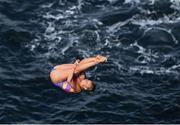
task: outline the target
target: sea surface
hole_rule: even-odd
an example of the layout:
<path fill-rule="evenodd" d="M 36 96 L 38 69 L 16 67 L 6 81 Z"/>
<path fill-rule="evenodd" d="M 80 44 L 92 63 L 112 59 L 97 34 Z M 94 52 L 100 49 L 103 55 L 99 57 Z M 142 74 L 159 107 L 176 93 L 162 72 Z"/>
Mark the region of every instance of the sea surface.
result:
<path fill-rule="evenodd" d="M 180 0 L 0 0 L 0 123 L 98 123 L 180 123 Z M 83 92 L 80 94 L 69 94 L 54 86 L 50 81 L 49 74 L 52 67 L 59 64 L 69 63 L 73 63 L 77 58 L 81 59 L 98 55 L 98 54 L 108 56 L 108 62 L 91 68 L 87 73 L 88 78 L 94 81 L 97 89 L 93 92 Z"/>

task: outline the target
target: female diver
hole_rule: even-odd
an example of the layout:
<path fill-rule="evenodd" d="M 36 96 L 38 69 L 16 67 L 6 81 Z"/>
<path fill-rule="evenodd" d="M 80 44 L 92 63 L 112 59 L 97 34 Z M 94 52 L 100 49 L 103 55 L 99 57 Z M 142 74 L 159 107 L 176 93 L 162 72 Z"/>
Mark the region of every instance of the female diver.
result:
<path fill-rule="evenodd" d="M 73 64 L 64 64 L 55 66 L 51 71 L 50 76 L 51 80 L 55 86 L 62 88 L 64 91 L 72 93 L 79 93 L 83 90 L 87 90 L 90 91 L 94 90 L 95 86 L 92 81 L 86 78 L 85 72 L 87 69 L 100 63 L 106 62 L 107 60 L 107 58 L 103 56 L 97 55 L 99 56 L 84 59 L 80 61 L 81 60 L 75 60 L 77 61 Z"/>

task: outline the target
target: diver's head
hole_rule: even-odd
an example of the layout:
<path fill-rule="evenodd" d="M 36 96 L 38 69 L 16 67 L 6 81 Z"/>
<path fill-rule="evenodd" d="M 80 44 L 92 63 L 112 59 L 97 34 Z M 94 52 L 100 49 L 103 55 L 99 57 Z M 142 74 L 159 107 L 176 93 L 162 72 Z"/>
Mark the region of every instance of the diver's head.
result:
<path fill-rule="evenodd" d="M 93 91 L 95 88 L 95 86 L 91 80 L 85 79 L 80 82 L 80 87 L 84 90 Z"/>

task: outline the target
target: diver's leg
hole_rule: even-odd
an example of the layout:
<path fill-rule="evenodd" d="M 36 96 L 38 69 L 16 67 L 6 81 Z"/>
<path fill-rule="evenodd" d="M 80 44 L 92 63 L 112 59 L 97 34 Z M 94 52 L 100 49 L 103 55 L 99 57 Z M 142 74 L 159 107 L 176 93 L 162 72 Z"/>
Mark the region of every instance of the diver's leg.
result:
<path fill-rule="evenodd" d="M 92 58 L 87 58 L 80 61 L 79 64 L 82 64 L 91 62 L 95 62 L 96 60 L 96 58 L 94 57 L 90 57 Z"/>
<path fill-rule="evenodd" d="M 107 58 L 102 56 L 98 56 L 92 60 L 95 60 L 93 61 L 89 61 L 92 59 L 84 60 L 84 63 L 79 63 L 75 69 L 75 73 L 79 73 L 86 70 L 91 67 L 96 65 L 100 63 L 106 62 L 107 60 Z"/>
<path fill-rule="evenodd" d="M 103 56 L 99 55 L 95 56 L 97 57 L 92 57 L 81 60 L 79 63 L 80 64 L 88 63 L 98 61 L 96 60 L 101 60 L 105 58 L 106 58 L 107 61 L 107 58 Z"/>
<path fill-rule="evenodd" d="M 74 64 L 63 64 L 55 66 L 55 69 L 64 70 L 66 70 L 74 68 L 76 65 Z M 81 65 L 87 63 L 92 62 L 96 60 L 96 58 L 92 57 L 91 58 L 87 58 L 80 61 L 78 65 Z"/>
<path fill-rule="evenodd" d="M 75 67 L 75 65 L 73 64 L 63 64 L 55 66 L 56 69 L 65 70 L 71 69 Z M 80 65 L 92 62 L 94 62 L 98 59 L 95 57 L 89 57 L 91 58 L 87 58 L 80 61 L 79 64 Z"/>
<path fill-rule="evenodd" d="M 86 70 L 91 67 L 97 65 L 99 62 L 94 61 L 96 62 L 91 62 L 82 64 L 78 64 L 78 65 L 75 70 L 75 73 L 79 73 Z"/>
<path fill-rule="evenodd" d="M 75 64 L 61 64 L 63 65 L 59 65 L 55 66 L 55 69 L 62 70 L 66 70 L 71 69 L 75 67 Z"/>

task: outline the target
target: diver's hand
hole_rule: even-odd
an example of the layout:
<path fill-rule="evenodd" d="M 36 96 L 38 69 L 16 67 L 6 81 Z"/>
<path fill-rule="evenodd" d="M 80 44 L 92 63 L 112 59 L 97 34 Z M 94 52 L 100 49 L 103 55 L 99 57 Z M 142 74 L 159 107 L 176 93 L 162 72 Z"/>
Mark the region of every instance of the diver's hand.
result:
<path fill-rule="evenodd" d="M 75 71 L 79 64 L 80 60 L 78 59 L 77 59 L 74 64 L 75 64 L 74 67 L 73 71 L 74 69 L 74 74 L 78 74 L 76 73 L 75 72 Z"/>

